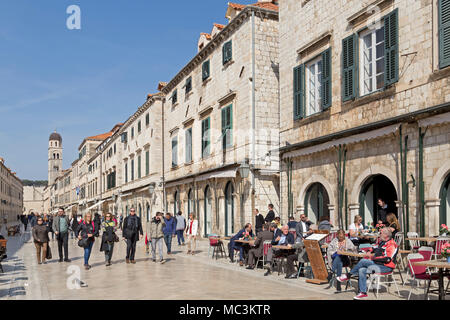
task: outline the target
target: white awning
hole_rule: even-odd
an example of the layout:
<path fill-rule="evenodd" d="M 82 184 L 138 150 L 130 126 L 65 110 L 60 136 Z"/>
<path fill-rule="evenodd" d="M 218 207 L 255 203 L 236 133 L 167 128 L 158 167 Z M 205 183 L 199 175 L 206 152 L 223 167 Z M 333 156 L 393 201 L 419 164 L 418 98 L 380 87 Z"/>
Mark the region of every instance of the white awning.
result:
<path fill-rule="evenodd" d="M 187 178 L 189 179 L 178 180 L 180 181 L 170 182 L 165 184 L 165 187 L 168 188 L 176 186 L 185 184 L 189 184 L 193 182 L 193 179 L 191 178 Z"/>
<path fill-rule="evenodd" d="M 237 168 L 235 169 L 233 169 L 219 172 L 212 175 L 212 178 L 235 178 L 236 176 L 236 174 Z"/>
<path fill-rule="evenodd" d="M 446 113 L 438 115 L 423 119 L 418 121 L 419 126 L 422 127 L 431 126 L 450 122 L 450 112 Z"/>
<path fill-rule="evenodd" d="M 280 173 L 279 170 L 272 170 L 266 169 L 262 169 L 258 171 L 261 176 L 267 176 L 278 175 Z"/>
<path fill-rule="evenodd" d="M 340 145 L 346 145 L 359 142 L 373 139 L 394 133 L 398 130 L 400 124 L 397 124 L 389 126 L 383 128 L 351 136 L 330 141 L 320 144 L 289 152 L 283 155 L 283 159 L 294 157 L 302 156 L 311 154 L 326 150 Z"/>
<path fill-rule="evenodd" d="M 106 201 L 104 200 L 103 200 L 99 202 L 90 207 L 85 210 L 86 211 L 90 210 L 100 205 Z"/>

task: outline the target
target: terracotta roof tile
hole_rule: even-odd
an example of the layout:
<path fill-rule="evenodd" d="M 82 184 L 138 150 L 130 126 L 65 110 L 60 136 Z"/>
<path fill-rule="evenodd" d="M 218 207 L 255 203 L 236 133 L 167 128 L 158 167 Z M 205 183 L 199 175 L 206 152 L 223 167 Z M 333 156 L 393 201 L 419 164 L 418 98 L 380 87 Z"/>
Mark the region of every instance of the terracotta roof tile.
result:
<path fill-rule="evenodd" d="M 207 40 L 211 40 L 211 35 L 208 33 L 202 33 L 200 34 L 205 36 Z"/>
<path fill-rule="evenodd" d="M 88 137 L 87 136 L 86 140 L 95 140 L 102 141 L 108 138 L 109 137 L 111 137 L 113 133 L 111 132 L 107 132 L 109 133 L 104 133 L 99 135 Z"/>
<path fill-rule="evenodd" d="M 226 26 L 221 24 L 215 23 L 212 24 L 220 30 L 224 29 Z"/>
<path fill-rule="evenodd" d="M 262 8 L 275 11 L 278 11 L 278 5 L 274 4 L 273 1 L 268 1 L 264 2 L 259 2 L 252 4 L 248 5 L 250 6 L 253 6 Z M 237 10 L 243 10 L 247 5 L 245 5 L 234 3 L 229 2 L 228 5 L 234 9 Z"/>

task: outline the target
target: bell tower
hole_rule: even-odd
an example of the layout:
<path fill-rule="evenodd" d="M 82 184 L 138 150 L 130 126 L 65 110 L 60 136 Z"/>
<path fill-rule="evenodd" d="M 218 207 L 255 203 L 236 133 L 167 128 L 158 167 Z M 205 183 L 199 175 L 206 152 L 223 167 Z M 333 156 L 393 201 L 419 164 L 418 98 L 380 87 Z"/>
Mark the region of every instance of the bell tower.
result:
<path fill-rule="evenodd" d="M 62 140 L 61 135 L 56 132 L 56 130 L 49 136 L 48 157 L 48 184 L 49 186 L 53 184 L 58 176 L 60 171 L 62 171 Z"/>

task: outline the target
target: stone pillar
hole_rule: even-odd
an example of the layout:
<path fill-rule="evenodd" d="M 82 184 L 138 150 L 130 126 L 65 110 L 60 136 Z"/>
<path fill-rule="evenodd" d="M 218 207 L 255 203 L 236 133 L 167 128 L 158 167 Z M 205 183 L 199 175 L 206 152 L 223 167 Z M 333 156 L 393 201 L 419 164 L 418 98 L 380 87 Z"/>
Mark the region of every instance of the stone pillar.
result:
<path fill-rule="evenodd" d="M 330 222 L 333 226 L 337 226 L 339 225 L 338 221 L 338 217 L 336 216 L 335 207 L 334 205 L 328 205 L 329 214 Z M 344 221 L 345 223 L 345 218 Z"/>
<path fill-rule="evenodd" d="M 352 224 L 356 215 L 359 215 L 360 211 L 359 213 L 360 208 L 360 204 L 359 203 L 357 204 L 349 204 L 348 206 L 350 215 L 349 218 L 348 223 L 349 221 L 349 225 Z M 346 226 L 346 230 L 348 227 L 350 226 Z"/>
<path fill-rule="evenodd" d="M 425 236 L 432 236 L 439 235 L 439 231 L 440 227 L 439 223 L 440 217 L 440 200 L 438 199 L 433 199 L 431 200 L 426 200 L 425 203 L 425 221 L 428 221 L 425 225 Z"/>

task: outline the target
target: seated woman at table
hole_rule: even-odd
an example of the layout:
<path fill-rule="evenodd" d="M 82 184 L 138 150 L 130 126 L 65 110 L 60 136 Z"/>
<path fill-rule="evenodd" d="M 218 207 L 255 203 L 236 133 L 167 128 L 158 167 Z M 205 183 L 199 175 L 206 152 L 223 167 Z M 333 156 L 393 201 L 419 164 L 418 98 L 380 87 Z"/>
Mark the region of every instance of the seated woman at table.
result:
<path fill-rule="evenodd" d="M 340 255 L 339 256 L 338 251 L 349 251 L 357 253 L 357 248 L 350 239 L 345 236 L 345 231 L 341 229 L 337 233 L 337 237 L 331 241 L 328 246 L 327 251 L 327 257 L 328 263 L 330 268 L 337 277 L 342 276 L 342 268 L 346 266 L 350 266 L 350 260 L 348 256 Z M 337 291 L 340 291 L 340 283 L 338 283 Z M 328 280 L 331 280 L 331 273 Z"/>
<path fill-rule="evenodd" d="M 353 298 L 357 300 L 367 298 L 367 275 L 374 273 L 391 273 L 395 268 L 395 263 L 398 250 L 398 246 L 392 238 L 392 233 L 389 228 L 383 228 L 380 232 L 380 243 L 376 249 L 371 248 L 369 252 L 365 253 L 364 259 L 360 260 L 356 266 L 351 270 L 349 274 L 336 278 L 340 282 L 348 281 L 352 275 L 358 275 L 359 294 Z"/>
<path fill-rule="evenodd" d="M 355 246 L 359 246 L 359 244 L 364 243 L 368 243 L 369 239 L 365 237 L 362 237 L 362 238 L 358 236 L 360 232 L 362 232 L 364 229 L 361 216 L 357 215 L 356 215 L 354 219 L 354 223 L 352 223 L 349 227 L 349 231 L 350 239 L 353 243 Z"/>
<path fill-rule="evenodd" d="M 386 217 L 388 227 L 392 233 L 392 237 L 395 238 L 396 233 L 400 231 L 400 225 L 394 213 L 388 213 Z"/>
<path fill-rule="evenodd" d="M 236 242 L 234 241 L 239 240 L 240 240 L 246 237 L 246 236 L 250 236 L 253 237 L 252 225 L 249 223 L 247 223 L 242 230 L 241 230 L 233 236 L 230 240 L 228 245 L 230 262 L 234 264 L 234 249 L 239 250 L 240 256 L 240 265 L 243 266 L 244 264 L 244 248 L 242 243 Z"/>

